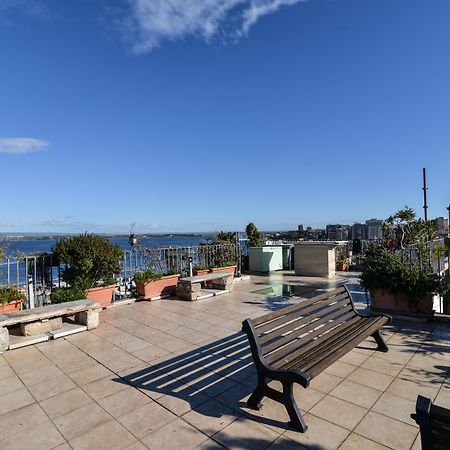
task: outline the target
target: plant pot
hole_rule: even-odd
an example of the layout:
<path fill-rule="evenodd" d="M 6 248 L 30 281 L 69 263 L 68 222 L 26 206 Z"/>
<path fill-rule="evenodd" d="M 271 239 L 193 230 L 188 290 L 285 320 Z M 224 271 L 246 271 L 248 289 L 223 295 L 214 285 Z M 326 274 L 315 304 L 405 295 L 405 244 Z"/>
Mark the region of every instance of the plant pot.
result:
<path fill-rule="evenodd" d="M 371 303 L 371 308 L 375 310 L 400 314 L 427 316 L 433 316 L 434 312 L 433 309 L 433 293 L 428 293 L 416 306 L 406 294 L 400 293 L 393 294 L 392 291 L 380 289 L 370 289 Z"/>
<path fill-rule="evenodd" d="M 209 269 L 194 269 L 193 272 L 194 276 L 198 276 L 205 275 L 209 273 Z"/>
<path fill-rule="evenodd" d="M 1 305 L 0 306 L 0 314 L 17 311 L 20 311 L 22 308 L 22 300 L 16 300 L 18 301 L 14 301 Z"/>
<path fill-rule="evenodd" d="M 221 272 L 230 273 L 234 276 L 237 266 L 235 265 L 232 266 L 220 267 L 215 267 L 210 270 L 213 273 Z"/>
<path fill-rule="evenodd" d="M 101 307 L 106 307 L 112 304 L 113 298 L 113 293 L 116 285 L 111 285 L 109 286 L 94 287 L 88 290 L 86 296 L 87 299 L 97 301 Z"/>
<path fill-rule="evenodd" d="M 336 268 L 337 271 L 348 271 L 349 267 L 348 263 L 337 263 Z"/>
<path fill-rule="evenodd" d="M 178 280 L 180 274 L 171 275 L 163 276 L 162 279 L 149 281 L 144 283 L 138 282 L 136 284 L 138 294 L 146 299 L 150 298 L 157 297 L 164 295 L 170 295 L 175 293 Z"/>

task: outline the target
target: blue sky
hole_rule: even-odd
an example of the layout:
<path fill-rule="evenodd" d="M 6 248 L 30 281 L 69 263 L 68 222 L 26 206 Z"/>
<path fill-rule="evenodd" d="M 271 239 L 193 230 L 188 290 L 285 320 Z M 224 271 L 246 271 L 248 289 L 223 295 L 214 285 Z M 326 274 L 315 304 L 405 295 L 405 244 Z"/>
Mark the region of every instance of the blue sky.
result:
<path fill-rule="evenodd" d="M 164 0 L 79 0 L 65 3 L 57 0 L 0 0 L 0 167 L 2 194 L 0 232 L 22 231 L 65 232 L 89 231 L 127 232 L 134 221 L 138 232 L 241 230 L 252 220 L 260 229 L 291 229 L 301 224 L 321 227 L 328 223 L 351 223 L 373 217 L 384 218 L 407 204 L 422 214 L 422 166 L 428 169 L 429 217 L 445 216 L 450 199 L 450 56 L 450 1 L 386 0 L 173 0 L 170 9 Z"/>

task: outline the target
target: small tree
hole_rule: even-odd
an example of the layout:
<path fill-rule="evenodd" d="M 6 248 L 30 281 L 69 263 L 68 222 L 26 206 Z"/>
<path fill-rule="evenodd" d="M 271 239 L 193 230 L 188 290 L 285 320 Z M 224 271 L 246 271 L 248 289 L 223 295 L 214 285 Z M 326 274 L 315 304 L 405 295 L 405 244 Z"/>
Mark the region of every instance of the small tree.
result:
<path fill-rule="evenodd" d="M 98 235 L 85 233 L 81 235 L 62 239 L 52 248 L 55 256 L 60 263 L 68 265 L 63 271 L 63 279 L 72 286 L 85 289 L 93 287 L 100 281 L 106 283 L 116 274 L 120 272 L 120 263 L 123 256 L 123 251 L 118 245 L 114 245 L 106 238 Z"/>
<path fill-rule="evenodd" d="M 257 247 L 262 245 L 262 237 L 260 232 L 257 228 L 254 223 L 249 223 L 246 227 L 246 233 L 249 240 L 249 246 L 252 247 Z"/>

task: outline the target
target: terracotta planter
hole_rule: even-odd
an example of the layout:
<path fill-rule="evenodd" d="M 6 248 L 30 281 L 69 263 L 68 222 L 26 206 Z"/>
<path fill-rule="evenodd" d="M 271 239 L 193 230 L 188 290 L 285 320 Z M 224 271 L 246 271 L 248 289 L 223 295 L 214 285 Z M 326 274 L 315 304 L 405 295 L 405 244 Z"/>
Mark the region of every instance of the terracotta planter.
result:
<path fill-rule="evenodd" d="M 236 265 L 232 265 L 234 266 L 220 267 L 215 267 L 211 269 L 212 274 L 213 273 L 222 272 L 230 273 L 234 275 L 237 267 Z"/>
<path fill-rule="evenodd" d="M 194 268 L 193 273 L 195 276 L 199 275 L 199 276 L 208 274 L 209 273 L 209 269 L 195 269 Z"/>
<path fill-rule="evenodd" d="M 176 288 L 179 276 L 179 274 L 164 276 L 158 280 L 149 281 L 145 283 L 137 282 L 136 285 L 138 293 L 141 297 L 148 298 L 159 297 L 157 296 L 174 294 L 176 292 Z"/>
<path fill-rule="evenodd" d="M 388 290 L 378 289 L 370 289 L 371 299 L 371 308 L 378 311 L 382 311 L 401 314 L 413 315 L 417 314 L 431 316 L 434 314 L 433 308 L 433 294 L 429 293 L 417 306 L 411 302 L 409 298 L 406 294 L 400 293 L 394 294 Z"/>
<path fill-rule="evenodd" d="M 336 270 L 339 271 L 348 271 L 349 267 L 348 263 L 338 263 L 336 266 Z"/>
<path fill-rule="evenodd" d="M 86 297 L 87 299 L 97 301 L 101 307 L 106 307 L 112 304 L 113 298 L 113 293 L 116 285 L 111 285 L 109 286 L 99 287 L 95 287 L 88 290 Z"/>
<path fill-rule="evenodd" d="M 7 313 L 16 311 L 20 311 L 22 308 L 22 300 L 16 300 L 18 301 L 13 301 L 0 306 L 0 314 L 5 313 Z"/>

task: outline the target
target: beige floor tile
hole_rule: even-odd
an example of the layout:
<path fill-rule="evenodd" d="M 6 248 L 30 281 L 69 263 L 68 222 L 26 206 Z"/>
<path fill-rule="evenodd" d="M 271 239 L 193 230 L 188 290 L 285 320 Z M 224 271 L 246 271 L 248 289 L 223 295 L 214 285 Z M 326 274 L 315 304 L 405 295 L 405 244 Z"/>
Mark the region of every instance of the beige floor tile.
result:
<path fill-rule="evenodd" d="M 80 387 L 64 392 L 45 400 L 40 403 L 42 407 L 49 417 L 53 419 L 53 418 L 64 415 L 72 411 L 92 403 L 92 400 Z"/>
<path fill-rule="evenodd" d="M 27 386 L 31 386 L 46 381 L 48 382 L 51 379 L 61 377 L 65 375 L 56 365 L 52 364 L 42 368 L 23 373 L 21 375 L 21 379 Z"/>
<path fill-rule="evenodd" d="M 343 381 L 343 378 L 339 377 L 326 373 L 322 373 L 311 381 L 310 386 L 313 389 L 324 393 L 328 393 L 334 389 L 337 385 Z"/>
<path fill-rule="evenodd" d="M 404 367 L 404 363 L 401 363 L 393 361 L 385 360 L 372 356 L 362 363 L 360 367 L 380 373 L 395 377 Z"/>
<path fill-rule="evenodd" d="M 351 430 L 358 424 L 368 411 L 367 409 L 361 407 L 343 400 L 328 395 L 311 409 L 310 413 L 316 416 L 347 429 Z"/>
<path fill-rule="evenodd" d="M 0 367 L 0 380 L 1 380 L 8 377 L 14 376 L 15 374 L 14 372 L 6 361 L 6 359 L 3 365 L 1 366 Z"/>
<path fill-rule="evenodd" d="M 394 449 L 402 450 L 403 449 L 410 449 L 416 437 L 418 430 L 414 427 L 380 414 L 373 412 L 369 412 L 366 416 L 356 428 L 355 432 L 367 438 Z"/>
<path fill-rule="evenodd" d="M 108 376 L 108 377 L 97 380 L 87 384 L 82 387 L 90 396 L 96 400 L 98 400 L 107 396 L 128 388 L 130 386 L 122 380 L 115 376 Z"/>
<path fill-rule="evenodd" d="M 52 420 L 58 429 L 67 440 L 70 440 L 81 434 L 85 433 L 92 429 L 112 420 L 112 418 L 105 410 L 95 403 L 93 403 L 70 412 Z"/>
<path fill-rule="evenodd" d="M 308 411 L 315 405 L 323 398 L 324 398 L 326 394 L 322 392 L 316 390 L 310 387 L 306 388 L 306 389 L 298 384 L 294 384 L 294 396 L 299 408 L 303 411 Z"/>
<path fill-rule="evenodd" d="M 194 449 L 196 450 L 224 450 L 224 447 L 213 440 L 212 439 L 208 439 Z"/>
<path fill-rule="evenodd" d="M 22 382 L 17 376 L 14 375 L 9 377 L 1 379 L 0 382 L 0 393 L 4 395 L 5 394 L 16 391 L 17 390 L 26 388 Z"/>
<path fill-rule="evenodd" d="M 24 432 L 28 429 L 45 422 L 48 421 L 47 416 L 37 403 L 35 403 L 7 413 L 0 416 L 0 426 L 2 439 Z M 0 443 L 0 449 L 1 447 L 1 441 Z"/>
<path fill-rule="evenodd" d="M 309 448 L 315 448 L 325 450 L 337 449 L 347 437 L 350 432 L 343 428 L 333 424 L 309 413 L 304 416 L 305 421 L 308 426 L 308 430 L 304 433 L 292 430 L 288 430 L 284 435 L 288 438 L 293 440 Z"/>
<path fill-rule="evenodd" d="M 242 384 L 239 384 L 235 386 L 216 397 L 215 399 L 221 403 L 239 412 L 243 412 L 243 408 L 247 408 L 247 401 L 253 390 L 247 386 Z"/>
<path fill-rule="evenodd" d="M 450 409 L 450 389 L 446 388 L 441 388 L 437 395 L 434 403 L 445 408 Z"/>
<path fill-rule="evenodd" d="M 157 403 L 152 401 L 152 402 L 134 410 L 122 416 L 117 419 L 135 436 L 139 439 L 174 420 L 178 417 Z"/>
<path fill-rule="evenodd" d="M 110 450 L 121 449 L 137 442 L 136 438 L 133 436 L 123 427 L 117 421 L 110 421 L 86 432 L 71 440 L 70 443 L 71 447 L 75 450 L 106 449 Z"/>
<path fill-rule="evenodd" d="M 367 352 L 368 353 L 357 352 L 353 350 L 352 350 L 339 360 L 339 361 L 350 364 L 355 366 L 359 366 L 360 365 L 369 358 L 369 356 L 373 353 Z"/>
<path fill-rule="evenodd" d="M 284 436 L 281 436 L 273 442 L 267 449 L 268 450 L 307 450 L 307 447 L 302 446 L 302 445 L 295 441 Z"/>
<path fill-rule="evenodd" d="M 152 401 L 149 397 L 132 387 L 126 389 L 98 400 L 98 403 L 108 412 L 115 417 L 119 417 L 144 405 Z"/>
<path fill-rule="evenodd" d="M 183 393 L 178 395 L 175 393 L 171 394 L 165 395 L 157 399 L 159 403 L 170 411 L 178 416 L 181 416 L 192 409 L 210 400 L 211 398 L 202 393 Z"/>
<path fill-rule="evenodd" d="M 197 430 L 193 427 L 180 419 L 177 419 L 152 432 L 142 439 L 141 440 L 145 445 L 151 449 L 159 450 L 162 449 L 177 449 L 190 450 L 195 448 L 208 439 L 206 435 Z"/>
<path fill-rule="evenodd" d="M 238 418 L 241 414 L 226 406 L 217 401 L 211 399 L 182 416 L 186 421 L 209 436 L 211 436 L 220 431 Z"/>
<path fill-rule="evenodd" d="M 352 433 L 344 442 L 339 448 L 339 450 L 386 450 L 389 448 L 374 441 L 370 440 L 355 433 Z"/>
<path fill-rule="evenodd" d="M 273 443 L 280 435 L 267 427 L 242 416 L 221 431 L 213 436 L 213 439 L 223 445 L 228 449 L 233 450 L 241 450 L 246 448 L 254 450 L 263 449 Z"/>
<path fill-rule="evenodd" d="M 157 358 L 168 355 L 171 353 L 162 348 L 155 345 L 151 345 L 147 347 L 138 351 L 132 353 L 134 356 L 146 362 L 150 362 Z"/>
<path fill-rule="evenodd" d="M 347 377 L 347 380 L 351 381 L 367 386 L 383 391 L 387 389 L 394 379 L 394 377 L 376 372 L 360 367 Z"/>
<path fill-rule="evenodd" d="M 141 360 L 130 354 L 128 354 L 118 358 L 114 358 L 110 360 L 104 361 L 103 364 L 105 366 L 110 370 L 116 373 L 123 370 L 131 368 L 136 367 L 142 364 L 142 360 Z"/>
<path fill-rule="evenodd" d="M 76 387 L 72 380 L 65 375 L 60 375 L 55 377 L 27 387 L 36 399 L 36 400 L 41 401 L 56 395 L 60 393 L 65 391 L 70 390 Z"/>
<path fill-rule="evenodd" d="M 27 389 L 21 389 L 0 396 L 0 415 L 7 413 L 31 404 L 36 401 Z"/>
<path fill-rule="evenodd" d="M 68 375 L 77 385 L 82 386 L 105 377 L 113 376 L 113 373 L 109 370 L 101 365 L 97 364 L 81 369 L 82 370 L 72 372 Z"/>
<path fill-rule="evenodd" d="M 356 368 L 357 367 L 341 361 L 337 361 L 327 368 L 324 372 L 338 377 L 344 378 L 350 375 Z"/>
<path fill-rule="evenodd" d="M 426 384 L 404 380 L 396 378 L 386 391 L 390 393 L 410 400 L 414 402 L 419 394 L 429 398 L 434 399 L 439 389 L 439 386 L 433 386 Z"/>
<path fill-rule="evenodd" d="M 64 443 L 64 439 L 48 418 L 47 421 L 36 426 L 25 430 L 18 434 L 5 439 L 2 438 L 0 445 L 2 450 L 22 450 L 26 449 L 41 450 L 45 450 L 52 449 Z"/>
<path fill-rule="evenodd" d="M 416 422 L 411 418 L 411 414 L 415 412 L 415 402 L 404 398 L 393 395 L 386 391 L 377 401 L 371 410 L 411 425 L 416 426 Z"/>
<path fill-rule="evenodd" d="M 346 380 L 329 393 L 333 396 L 352 403 L 367 409 L 371 407 L 376 401 L 382 393 L 381 391 Z"/>

